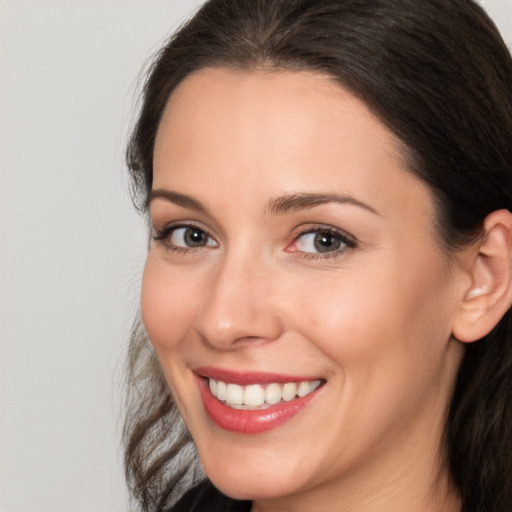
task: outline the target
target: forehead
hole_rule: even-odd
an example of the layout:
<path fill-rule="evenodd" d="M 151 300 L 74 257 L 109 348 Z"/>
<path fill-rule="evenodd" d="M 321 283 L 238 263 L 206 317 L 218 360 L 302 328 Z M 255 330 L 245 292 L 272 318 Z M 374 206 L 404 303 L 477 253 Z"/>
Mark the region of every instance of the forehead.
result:
<path fill-rule="evenodd" d="M 422 200 L 430 205 L 429 192 L 423 184 L 407 170 L 402 154 L 400 141 L 377 119 L 363 102 L 334 82 L 330 77 L 312 72 L 276 71 L 261 70 L 245 72 L 217 68 L 202 70 L 191 75 L 178 86 L 168 101 L 156 138 L 154 157 L 154 188 L 168 187 L 207 198 L 233 196 L 237 194 L 256 196 L 260 193 L 264 196 L 301 192 L 304 188 L 318 192 L 345 192 L 374 201 L 377 207 L 397 207 L 397 197 L 408 193 L 410 187 L 421 189 Z"/>

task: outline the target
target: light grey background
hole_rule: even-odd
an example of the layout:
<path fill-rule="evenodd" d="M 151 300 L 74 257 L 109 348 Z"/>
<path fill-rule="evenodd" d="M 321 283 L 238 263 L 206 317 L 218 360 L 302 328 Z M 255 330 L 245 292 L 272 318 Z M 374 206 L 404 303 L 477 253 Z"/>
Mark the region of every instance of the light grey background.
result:
<path fill-rule="evenodd" d="M 129 328 L 138 300 L 139 278 L 145 254 L 145 229 L 130 204 L 123 162 L 124 144 L 135 102 L 139 69 L 166 36 L 201 0 L 0 0 L 0 512 L 114 512 L 128 510 L 120 461 L 119 382 Z M 493 16 L 512 47 L 512 0 L 487 0 L 482 2 Z"/>
<path fill-rule="evenodd" d="M 144 259 L 145 241 L 143 227 L 129 200 L 123 158 L 126 135 L 135 103 L 137 79 L 141 67 L 175 25 L 191 12 L 198 1 L 180 0 L 5 0 L 0 3 L 0 272 L 0 512 L 110 512 L 127 510 L 127 499 L 120 462 L 119 381 L 131 319 L 138 302 L 138 280 Z"/>

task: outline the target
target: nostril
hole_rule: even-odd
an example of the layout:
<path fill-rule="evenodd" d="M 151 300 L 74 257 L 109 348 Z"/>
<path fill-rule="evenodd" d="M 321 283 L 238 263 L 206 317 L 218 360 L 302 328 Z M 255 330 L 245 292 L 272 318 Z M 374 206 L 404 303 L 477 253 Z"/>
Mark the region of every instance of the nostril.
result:
<path fill-rule="evenodd" d="M 275 314 L 263 310 L 248 312 L 241 311 L 237 312 L 233 312 L 230 318 L 219 318 L 220 314 L 215 315 L 215 311 L 211 310 L 202 313 L 197 319 L 195 325 L 195 329 L 201 337 L 204 343 L 223 349 L 229 349 L 243 346 L 248 344 L 255 345 L 265 344 L 280 337 L 283 331 L 279 317 Z"/>

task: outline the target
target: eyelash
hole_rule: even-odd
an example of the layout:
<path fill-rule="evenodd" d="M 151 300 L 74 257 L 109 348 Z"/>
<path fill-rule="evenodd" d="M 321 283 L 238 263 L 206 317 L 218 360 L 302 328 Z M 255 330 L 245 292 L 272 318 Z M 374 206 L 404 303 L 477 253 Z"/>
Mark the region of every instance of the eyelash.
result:
<path fill-rule="evenodd" d="M 318 225 L 300 232 L 294 237 L 292 243 L 288 245 L 286 251 L 304 259 L 309 260 L 327 259 L 337 257 L 349 250 L 356 248 L 358 244 L 355 238 L 340 230 L 331 226 Z M 160 242 L 164 245 L 166 249 L 174 253 L 188 254 L 200 250 L 204 250 L 210 247 L 216 247 L 211 245 L 207 245 L 195 247 L 182 247 L 170 243 L 170 239 L 174 232 L 180 229 L 194 229 L 203 232 L 208 239 L 214 241 L 217 247 L 219 245 L 211 235 L 202 227 L 192 223 L 186 224 L 169 225 L 160 230 L 155 230 L 152 236 L 153 240 Z M 326 252 L 309 252 L 288 249 L 289 246 L 295 244 L 303 237 L 310 234 L 324 234 L 333 236 L 343 244 L 341 248 Z"/>
<path fill-rule="evenodd" d="M 183 247 L 175 245 L 170 242 L 173 233 L 180 229 L 191 229 L 203 232 L 209 240 L 213 240 L 217 244 L 214 238 L 210 236 L 204 228 L 198 225 L 191 223 L 187 223 L 183 224 L 171 225 L 166 226 L 160 230 L 155 229 L 152 236 L 153 240 L 162 243 L 166 249 L 174 253 L 190 254 L 190 252 L 194 252 L 212 247 L 211 245 L 200 246 L 196 247 Z"/>
<path fill-rule="evenodd" d="M 320 226 L 315 226 L 299 233 L 294 237 L 292 244 L 296 244 L 301 238 L 309 234 L 324 234 L 333 236 L 343 244 L 343 247 L 325 253 L 317 252 L 308 252 L 297 250 L 288 250 L 288 251 L 296 254 L 300 257 L 307 260 L 314 260 L 334 258 L 341 256 L 345 252 L 356 248 L 358 244 L 356 239 L 352 236 L 338 229 L 331 226 L 319 225 Z"/>

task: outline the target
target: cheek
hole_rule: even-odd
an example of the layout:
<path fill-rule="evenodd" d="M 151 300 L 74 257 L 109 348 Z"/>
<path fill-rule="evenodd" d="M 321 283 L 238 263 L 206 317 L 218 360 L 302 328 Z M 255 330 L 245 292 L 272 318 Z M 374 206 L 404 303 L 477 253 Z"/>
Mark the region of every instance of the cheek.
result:
<path fill-rule="evenodd" d="M 362 371 L 361 375 L 380 373 L 387 376 L 391 372 L 412 374 L 414 365 L 426 365 L 436 357 L 441 358 L 444 345 L 450 337 L 450 297 L 449 280 L 442 266 L 434 259 L 428 265 L 403 267 L 396 258 L 381 259 L 379 266 L 344 275 L 335 276 L 328 281 L 308 288 L 308 294 L 301 294 L 301 303 L 297 305 L 299 328 L 325 354 L 346 371 L 355 368 Z"/>
<path fill-rule="evenodd" d="M 383 267 L 377 272 L 366 272 L 353 279 L 345 276 L 337 281 L 331 279 L 328 287 L 319 285 L 310 288 L 297 305 L 302 314 L 296 316 L 296 326 L 315 346 L 319 352 L 330 359 L 330 379 L 334 392 L 329 418 L 334 438 L 342 431 L 347 439 L 365 439 L 370 447 L 393 425 L 397 433 L 405 433 L 412 420 L 428 409 L 437 411 L 438 403 L 442 404 L 449 391 L 444 374 L 450 365 L 446 364 L 446 345 L 450 336 L 449 317 L 446 298 L 449 294 L 445 284 L 436 272 L 399 271 L 391 264 Z"/>
<path fill-rule="evenodd" d="M 142 319 L 148 336 L 156 351 L 176 349 L 183 338 L 189 325 L 193 324 L 199 290 L 193 281 L 188 280 L 184 273 L 178 272 L 150 252 L 147 259 L 143 275 L 141 301 Z"/>
<path fill-rule="evenodd" d="M 143 275 L 141 299 L 141 309 L 144 326 L 177 405 L 186 421 L 188 417 L 187 409 L 183 398 L 188 396 L 188 390 L 193 389 L 187 373 L 183 371 L 186 366 L 185 362 L 189 356 L 189 351 L 185 342 L 187 333 L 194 322 L 198 294 L 197 281 L 190 280 L 186 273 L 178 271 L 157 255 L 149 252 Z"/>

